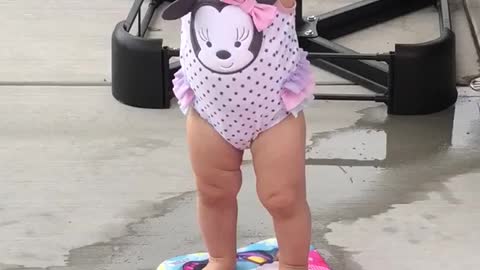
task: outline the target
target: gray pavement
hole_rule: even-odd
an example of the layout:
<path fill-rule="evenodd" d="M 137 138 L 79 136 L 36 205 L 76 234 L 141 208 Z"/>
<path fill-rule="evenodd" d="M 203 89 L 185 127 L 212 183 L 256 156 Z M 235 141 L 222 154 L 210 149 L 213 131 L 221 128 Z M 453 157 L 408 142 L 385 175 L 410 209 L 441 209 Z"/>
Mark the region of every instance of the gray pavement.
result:
<path fill-rule="evenodd" d="M 0 257 L 1 269 L 139 269 L 152 269 L 164 259 L 175 255 L 203 250 L 196 226 L 194 194 L 185 145 L 183 116 L 175 109 L 161 111 L 130 108 L 112 101 L 108 88 L 77 88 L 1 87 L 1 120 L 0 177 L 2 181 L 1 197 Z M 309 200 L 312 208 L 314 224 L 314 242 L 335 269 L 396 269 L 432 269 L 438 263 L 448 263 L 452 257 L 441 256 L 446 249 L 460 258 L 457 264 L 443 269 L 459 269 L 463 262 L 479 266 L 470 260 L 478 234 L 478 217 L 474 205 L 478 204 L 480 148 L 479 112 L 480 96 L 465 89 L 455 109 L 424 117 L 388 117 L 383 106 L 370 103 L 316 102 L 307 112 L 309 126 L 308 167 Z M 272 236 L 271 222 L 255 196 L 253 171 L 247 153 L 244 166 L 245 183 L 240 198 L 239 245 Z M 329 91 L 341 90 L 337 85 Z"/>
<path fill-rule="evenodd" d="M 7 34 L 1 37 L 0 63 L 0 178 L 0 270 L 48 270 L 153 269 L 164 259 L 181 254 L 204 251 L 196 225 L 195 194 L 185 142 L 184 118 L 176 107 L 166 110 L 148 110 L 129 107 L 118 103 L 111 97 L 109 83 L 109 38 L 114 24 L 126 14 L 132 1 L 67 1 L 0 1 L 0 18 L 5 21 Z M 314 221 L 314 242 L 334 270 L 477 269 L 480 265 L 475 256 L 480 236 L 480 214 L 478 210 L 480 186 L 480 94 L 459 87 L 460 97 L 455 107 L 433 115 L 409 117 L 387 116 L 384 105 L 364 102 L 315 102 L 307 111 L 308 126 L 307 169 L 309 197 Z M 243 167 L 245 182 L 240 195 L 239 245 L 273 236 L 271 222 L 256 198 L 251 158 L 247 152 Z M 427 21 L 435 17 L 432 10 L 427 9 L 406 18 L 396 20 L 376 28 L 382 35 L 407 41 L 417 41 L 436 31 Z M 383 36 L 371 48 L 360 35 L 340 40 L 356 49 L 389 49 Z M 353 1 L 309 2 L 312 12 L 325 11 Z M 366 92 L 363 88 L 354 85 L 318 87 L 318 92 Z M 169 27 L 157 21 L 153 26 L 169 36 L 170 42 L 175 43 L 174 24 Z M 332 75 L 317 69 L 317 80 L 327 82 L 344 81 Z M 469 62 L 461 62 L 461 68 L 474 74 Z M 463 50 L 464 59 L 477 57 Z M 11 82 L 33 84 L 29 86 L 14 86 Z M 408 27 L 411 20 L 417 22 L 416 27 Z M 73 86 L 54 86 L 66 82 Z M 94 14 L 86 15 L 93 9 L 99 10 Z M 25 35 L 14 35 L 22 29 Z"/>
<path fill-rule="evenodd" d="M 1 49 L 0 54 L 1 65 L 0 82 L 40 82 L 103 83 L 109 80 L 110 68 L 110 39 L 114 25 L 126 17 L 133 1 L 129 0 L 105 0 L 93 1 L 71 0 L 53 0 L 43 1 L 20 0 L 16 1 L 0 1 L 0 11 L 3 33 L 0 38 Z"/>

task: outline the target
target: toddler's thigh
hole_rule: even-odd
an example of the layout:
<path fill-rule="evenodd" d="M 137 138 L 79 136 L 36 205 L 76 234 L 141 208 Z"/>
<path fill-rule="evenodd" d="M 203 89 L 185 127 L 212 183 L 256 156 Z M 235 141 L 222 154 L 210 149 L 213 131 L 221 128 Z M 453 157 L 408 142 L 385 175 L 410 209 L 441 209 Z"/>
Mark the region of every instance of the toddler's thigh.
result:
<path fill-rule="evenodd" d="M 275 126 L 265 131 L 256 139 L 252 145 L 252 152 L 255 170 L 257 177 L 257 184 L 259 195 L 263 195 L 267 196 L 280 193 L 286 191 L 294 193 L 303 193 L 305 186 L 305 156 L 306 132 L 305 119 L 303 113 L 296 118 L 291 115 Z"/>
<path fill-rule="evenodd" d="M 243 156 L 243 152 L 235 148 L 225 140 L 221 136 L 208 122 L 199 116 L 199 114 L 192 109 L 187 118 L 187 140 L 191 162 L 195 175 L 203 181 L 212 181 L 217 182 L 223 178 L 230 178 L 239 173 Z"/>

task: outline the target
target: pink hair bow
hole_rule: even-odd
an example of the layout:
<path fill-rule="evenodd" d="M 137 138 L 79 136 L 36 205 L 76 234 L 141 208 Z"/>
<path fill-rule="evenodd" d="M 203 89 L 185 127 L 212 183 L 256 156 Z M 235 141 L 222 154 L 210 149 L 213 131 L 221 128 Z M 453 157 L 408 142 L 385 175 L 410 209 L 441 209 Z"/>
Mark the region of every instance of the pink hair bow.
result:
<path fill-rule="evenodd" d="M 262 31 L 271 25 L 277 13 L 277 9 L 275 6 L 264 4 L 260 4 L 255 0 L 220 0 L 227 4 L 234 5 L 239 7 L 251 16 L 256 27 L 258 31 Z"/>

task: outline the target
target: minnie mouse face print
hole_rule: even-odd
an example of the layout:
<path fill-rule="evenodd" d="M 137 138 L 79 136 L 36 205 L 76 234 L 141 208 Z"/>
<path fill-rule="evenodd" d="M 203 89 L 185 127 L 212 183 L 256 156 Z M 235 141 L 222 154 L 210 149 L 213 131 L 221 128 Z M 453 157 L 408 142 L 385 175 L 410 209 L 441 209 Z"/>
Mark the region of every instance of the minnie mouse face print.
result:
<path fill-rule="evenodd" d="M 215 73 L 228 74 L 237 73 L 250 65 L 256 58 L 260 50 L 264 36 L 256 29 L 251 16 L 236 6 L 225 4 L 219 1 L 213 2 L 209 1 L 199 3 L 192 12 L 191 23 L 191 38 L 194 51 L 199 61 L 207 68 Z"/>
<path fill-rule="evenodd" d="M 257 58 L 263 43 L 263 34 L 261 28 L 269 24 L 268 18 L 273 20 L 275 9 L 274 4 L 277 0 L 176 0 L 163 12 L 162 17 L 166 20 L 173 20 L 178 19 L 190 13 L 190 38 L 196 57 L 202 65 L 212 72 L 223 74 L 231 74 L 239 72 L 246 68 Z M 264 6 L 256 14 L 263 13 L 252 19 L 252 15 L 245 11 L 254 9 L 258 3 Z M 264 17 L 268 17 L 266 21 Z"/>

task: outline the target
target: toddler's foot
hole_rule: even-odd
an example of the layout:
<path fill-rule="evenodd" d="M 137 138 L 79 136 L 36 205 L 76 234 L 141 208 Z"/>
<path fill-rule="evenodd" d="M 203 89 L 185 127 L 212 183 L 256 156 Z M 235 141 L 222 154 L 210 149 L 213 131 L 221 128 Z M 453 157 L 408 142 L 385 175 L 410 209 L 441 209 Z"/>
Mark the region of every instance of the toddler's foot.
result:
<path fill-rule="evenodd" d="M 306 270 L 308 269 L 308 265 L 302 266 L 294 266 L 279 264 L 279 268 L 277 269 L 282 270 Z"/>
<path fill-rule="evenodd" d="M 308 265 L 304 266 L 294 266 L 284 265 L 280 265 L 279 260 L 280 262 L 280 250 L 279 250 L 276 255 L 274 259 L 275 261 L 273 265 L 272 263 L 272 266 L 275 265 L 275 269 L 282 270 L 301 270 L 308 269 Z"/>
<path fill-rule="evenodd" d="M 220 258 L 210 258 L 208 264 L 202 269 L 205 270 L 235 270 L 236 266 L 236 260 L 231 260 Z"/>
<path fill-rule="evenodd" d="M 257 270 L 307 270 L 308 268 L 308 266 L 288 266 L 280 264 L 278 261 L 276 261 L 274 262 L 269 264 L 265 264 L 257 268 Z"/>

